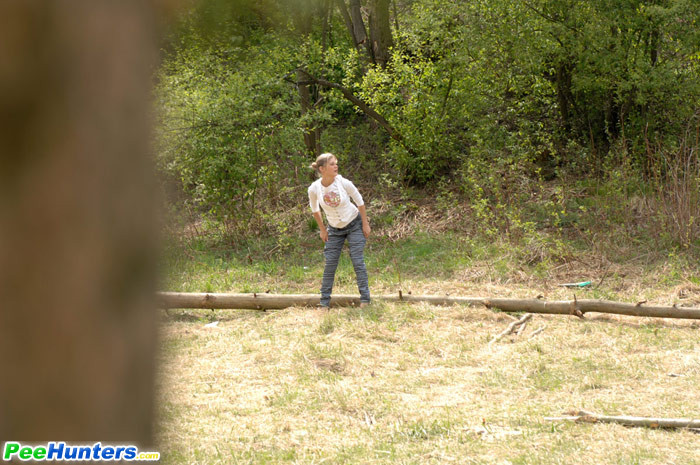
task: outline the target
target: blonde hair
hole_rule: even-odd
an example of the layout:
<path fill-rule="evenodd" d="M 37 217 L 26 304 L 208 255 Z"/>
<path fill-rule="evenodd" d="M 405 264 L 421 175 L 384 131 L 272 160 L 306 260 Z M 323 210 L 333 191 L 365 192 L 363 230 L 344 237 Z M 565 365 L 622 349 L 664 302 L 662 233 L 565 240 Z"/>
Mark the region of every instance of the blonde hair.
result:
<path fill-rule="evenodd" d="M 309 167 L 314 170 L 318 173 L 319 172 L 319 168 L 324 166 L 328 163 L 331 158 L 335 158 L 337 159 L 334 154 L 330 153 L 323 153 L 317 157 L 316 161 L 312 163 Z"/>

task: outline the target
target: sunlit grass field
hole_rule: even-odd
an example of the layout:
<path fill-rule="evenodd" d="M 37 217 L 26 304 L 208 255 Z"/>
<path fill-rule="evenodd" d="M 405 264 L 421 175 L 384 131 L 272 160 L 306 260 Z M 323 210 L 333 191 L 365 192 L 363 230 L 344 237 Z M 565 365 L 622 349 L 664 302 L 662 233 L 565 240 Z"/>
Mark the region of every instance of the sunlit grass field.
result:
<path fill-rule="evenodd" d="M 522 333 L 490 343 L 515 317 L 483 308 L 375 303 L 366 308 L 313 309 L 299 308 L 265 312 L 230 310 L 173 310 L 161 313 L 158 443 L 165 464 L 416 464 L 433 463 L 516 464 L 700 464 L 700 435 L 692 432 L 549 421 L 544 418 L 583 408 L 600 414 L 700 418 L 700 328 L 693 321 L 588 315 L 584 321 L 572 317 L 535 315 Z M 479 241 L 449 233 L 439 235 L 419 234 L 396 241 L 375 238 L 366 249 L 371 288 L 375 294 L 405 292 L 416 294 L 564 298 L 603 298 L 634 302 L 642 300 L 665 305 L 700 306 L 700 271 L 691 261 L 665 254 L 630 255 L 624 259 L 570 249 L 557 256 L 497 241 Z M 289 248 L 260 242 L 238 247 L 191 242 L 184 252 L 171 255 L 164 288 L 181 291 L 317 293 L 323 262 L 320 243 L 311 233 Z M 357 292 L 349 259 L 345 255 L 338 272 L 336 293 Z M 559 283 L 592 280 L 592 289 L 571 291 Z"/>

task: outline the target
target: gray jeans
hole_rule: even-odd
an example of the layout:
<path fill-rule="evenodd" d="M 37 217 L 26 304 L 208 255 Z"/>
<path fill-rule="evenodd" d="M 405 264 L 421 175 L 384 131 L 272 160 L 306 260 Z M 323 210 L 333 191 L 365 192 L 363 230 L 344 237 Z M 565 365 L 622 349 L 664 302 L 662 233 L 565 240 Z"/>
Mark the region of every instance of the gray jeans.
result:
<path fill-rule="evenodd" d="M 329 306 L 336 271 L 344 243 L 347 238 L 351 260 L 355 271 L 361 302 L 370 303 L 370 295 L 367 272 L 364 260 L 364 248 L 366 241 L 362 229 L 361 215 L 359 215 L 344 228 L 335 228 L 328 225 L 328 240 L 325 244 L 324 250 L 325 264 L 322 283 L 320 305 Z"/>

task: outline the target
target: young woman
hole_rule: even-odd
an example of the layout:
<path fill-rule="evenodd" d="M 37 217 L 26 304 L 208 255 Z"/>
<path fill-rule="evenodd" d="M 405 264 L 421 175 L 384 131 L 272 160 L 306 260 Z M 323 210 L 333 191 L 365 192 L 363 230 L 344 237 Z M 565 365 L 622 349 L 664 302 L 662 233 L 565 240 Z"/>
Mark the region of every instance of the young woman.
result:
<path fill-rule="evenodd" d="M 368 277 L 364 260 L 364 247 L 371 230 L 362 196 L 352 182 L 339 175 L 336 157 L 329 152 L 319 156 L 311 166 L 321 176 L 308 189 L 308 193 L 311 210 L 320 230 L 319 236 L 324 242 L 325 267 L 322 280 L 320 306 L 329 307 L 331 294 L 336 270 L 343 246 L 347 238 L 352 263 L 355 271 L 360 297 L 360 307 L 370 303 L 370 295 Z M 324 210 L 329 226 L 325 226 L 320 208 Z"/>

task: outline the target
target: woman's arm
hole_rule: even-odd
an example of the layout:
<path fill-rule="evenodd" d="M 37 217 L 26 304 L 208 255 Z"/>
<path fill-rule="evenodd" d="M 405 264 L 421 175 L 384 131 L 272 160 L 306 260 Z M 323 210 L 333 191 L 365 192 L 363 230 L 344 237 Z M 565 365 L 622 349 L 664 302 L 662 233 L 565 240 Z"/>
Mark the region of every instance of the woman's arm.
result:
<path fill-rule="evenodd" d="M 363 233 L 365 238 L 369 238 L 371 232 L 371 228 L 369 222 L 366 212 L 364 201 L 359 191 L 351 181 L 342 177 L 341 180 L 342 184 L 348 194 L 354 201 L 360 213 L 362 219 Z"/>
<path fill-rule="evenodd" d="M 328 240 L 328 233 L 325 225 L 323 221 L 322 215 L 320 210 L 320 206 L 316 190 L 314 188 L 314 184 L 312 184 L 308 190 L 309 201 L 311 210 L 314 217 L 319 227 L 319 234 L 324 243 Z"/>
<path fill-rule="evenodd" d="M 344 188 L 347 193 L 352 199 L 354 203 L 358 206 L 364 205 L 364 201 L 359 191 L 353 183 L 349 180 L 341 177 L 341 182 Z"/>
<path fill-rule="evenodd" d="M 328 238 L 328 233 L 325 225 L 320 211 L 318 211 L 313 213 L 313 215 L 319 227 L 319 235 L 323 242 L 327 242 Z"/>
<path fill-rule="evenodd" d="M 367 215 L 365 206 L 364 204 L 360 206 L 358 206 L 358 207 L 362 220 L 362 227 L 365 238 L 369 238 L 371 231 L 371 229 Z"/>

